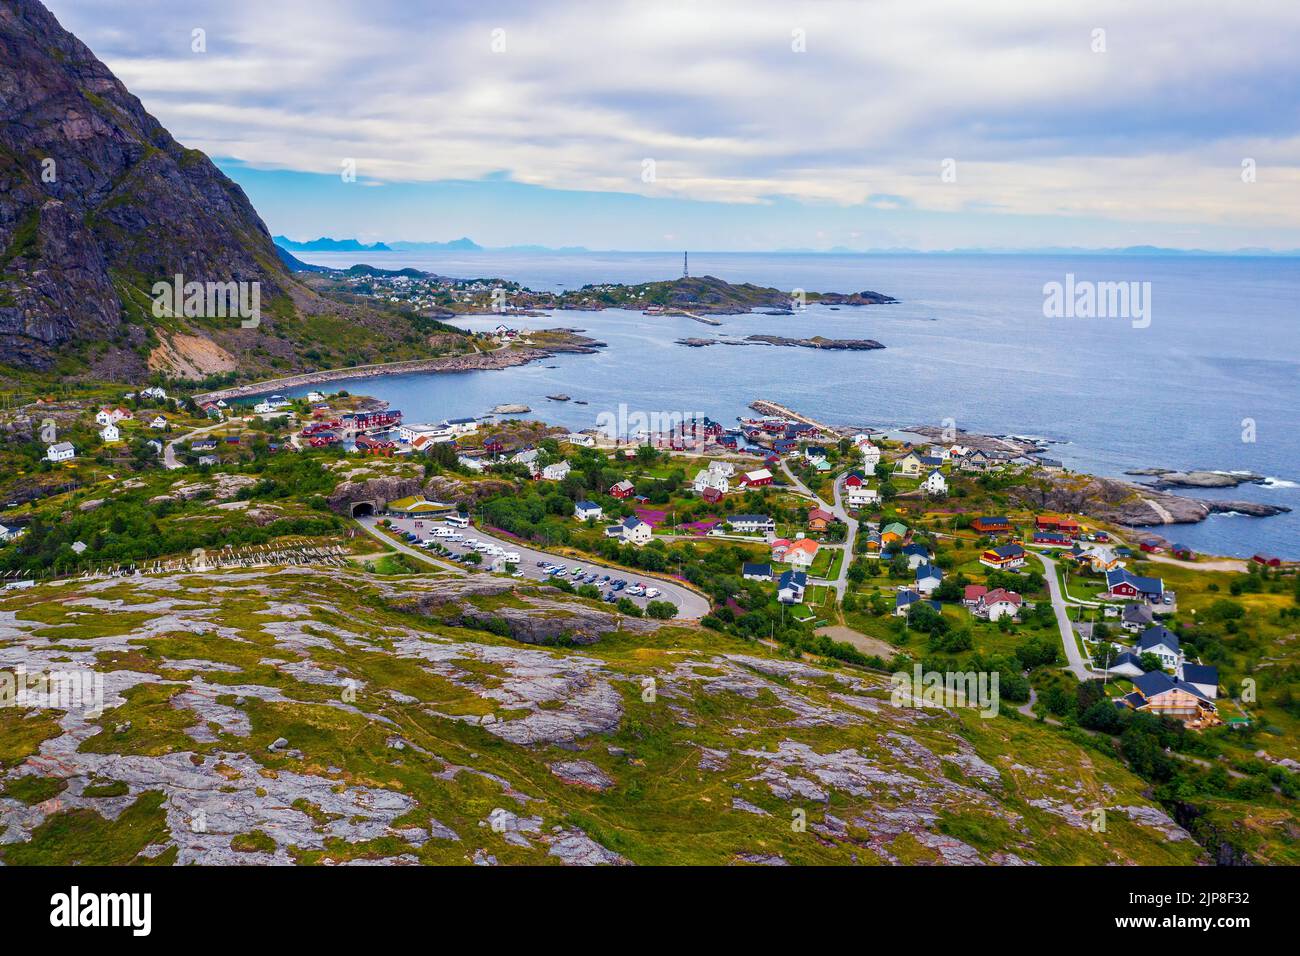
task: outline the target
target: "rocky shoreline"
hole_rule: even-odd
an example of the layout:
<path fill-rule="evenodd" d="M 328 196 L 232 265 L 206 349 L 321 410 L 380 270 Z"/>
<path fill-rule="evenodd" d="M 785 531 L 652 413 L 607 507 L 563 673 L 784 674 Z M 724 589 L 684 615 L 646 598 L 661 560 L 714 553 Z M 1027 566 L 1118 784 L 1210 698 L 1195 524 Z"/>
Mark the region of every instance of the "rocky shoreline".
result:
<path fill-rule="evenodd" d="M 1165 489 L 1179 487 L 1206 488 L 1234 488 L 1242 484 L 1265 484 L 1267 477 L 1248 472 L 1229 472 L 1210 470 L 1198 470 L 1182 471 L 1160 468 L 1147 468 L 1124 471 L 1127 476 L 1155 477 L 1155 481 L 1150 482 L 1145 486 L 1157 489 Z"/>
<path fill-rule="evenodd" d="M 1024 504 L 1045 510 L 1079 514 L 1125 526 L 1137 528 L 1199 523 L 1213 514 L 1238 514 L 1254 517 L 1270 517 L 1291 511 L 1284 506 L 1237 500 L 1211 500 L 1170 493 L 1167 489 L 1175 487 L 1234 487 L 1240 484 L 1264 481 L 1260 476 L 1214 472 L 1180 472 L 1152 468 L 1127 471 L 1128 475 L 1160 476 L 1166 483 L 1145 484 L 1072 472 L 1043 472 L 1040 487 L 1013 490 Z M 1045 450 L 1042 444 L 1024 438 L 984 435 L 958 431 L 953 442 L 986 452 L 999 452 L 1017 456 L 1038 454 Z M 944 429 L 934 426 L 911 426 L 905 431 L 937 441 L 945 437 Z"/>

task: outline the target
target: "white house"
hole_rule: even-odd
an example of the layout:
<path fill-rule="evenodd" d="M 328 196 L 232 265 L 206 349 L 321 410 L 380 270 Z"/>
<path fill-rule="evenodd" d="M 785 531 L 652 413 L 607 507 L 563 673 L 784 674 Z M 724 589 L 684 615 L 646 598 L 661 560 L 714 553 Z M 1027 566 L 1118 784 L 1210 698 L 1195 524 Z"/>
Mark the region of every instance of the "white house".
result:
<path fill-rule="evenodd" d="M 47 448 L 46 458 L 51 462 L 60 462 L 75 459 L 75 449 L 71 442 L 64 441 L 49 445 Z"/>
<path fill-rule="evenodd" d="M 306 401 L 310 404 L 317 404 L 322 402 L 325 400 L 325 396 L 319 391 L 310 391 L 306 397 Z"/>
<path fill-rule="evenodd" d="M 862 458 L 864 468 L 869 471 L 874 471 L 880 460 L 881 456 L 880 449 L 867 439 L 863 439 L 858 445 Z"/>
<path fill-rule="evenodd" d="M 102 440 L 106 443 L 112 443 L 120 441 L 120 432 L 116 425 L 110 422 L 100 429 L 99 434 Z"/>
<path fill-rule="evenodd" d="M 255 414 L 265 414 L 285 408 L 291 407 L 292 402 L 288 399 L 278 395 L 274 395 L 256 404 L 253 409 Z"/>
<path fill-rule="evenodd" d="M 150 422 L 150 428 L 158 430 L 165 430 L 168 424 L 166 419 L 161 416 L 157 416 Z"/>
<path fill-rule="evenodd" d="M 595 443 L 594 436 L 578 433 L 570 433 L 563 439 L 572 445 L 583 447 L 594 447 Z"/>
<path fill-rule="evenodd" d="M 472 418 L 459 418 L 443 421 L 443 426 L 451 430 L 453 434 L 457 436 L 471 434 L 478 430 L 478 422 Z"/>
<path fill-rule="evenodd" d="M 639 546 L 646 544 L 652 539 L 653 533 L 652 526 L 634 516 L 628 518 L 620 524 L 607 530 L 607 535 L 620 537 L 624 542 Z"/>
<path fill-rule="evenodd" d="M 452 430 L 443 426 L 426 423 L 412 423 L 399 426 L 399 440 L 413 444 L 418 438 L 424 437 L 426 441 L 439 442 L 445 442 L 452 441 L 455 437 Z"/>
<path fill-rule="evenodd" d="M 580 521 L 585 521 L 589 519 L 595 519 L 600 520 L 603 516 L 603 508 L 597 503 L 586 500 L 582 500 L 575 503 L 574 517 Z"/>
<path fill-rule="evenodd" d="M 915 589 L 922 594 L 928 594 L 935 590 L 942 581 L 943 571 L 938 567 L 929 563 L 925 563 L 918 566 L 916 572 Z"/>
<path fill-rule="evenodd" d="M 1158 625 L 1147 629 L 1139 638 L 1136 645 L 1138 654 L 1150 653 L 1159 658 L 1163 667 L 1168 670 L 1176 670 L 1182 658 L 1179 639 L 1165 627 Z"/>
<path fill-rule="evenodd" d="M 934 496 L 945 496 L 947 493 L 947 485 L 946 480 L 938 469 L 931 471 L 923 483 L 923 487 L 927 494 Z"/>
<path fill-rule="evenodd" d="M 768 533 L 775 531 L 775 521 L 770 516 L 753 514 L 738 514 L 726 519 L 738 533 Z"/>
<path fill-rule="evenodd" d="M 784 604 L 802 603 L 807 584 L 807 574 L 803 571 L 788 570 L 783 572 L 778 581 L 778 600 Z"/>
<path fill-rule="evenodd" d="M 127 410 L 119 407 L 113 408 L 104 407 L 99 410 L 96 415 L 96 423 L 102 426 L 110 425 L 133 417 L 131 413 Z"/>
<path fill-rule="evenodd" d="M 1212 700 L 1217 699 L 1219 680 L 1217 668 L 1212 666 L 1184 662 L 1180 666 L 1178 672 L 1179 679 L 1193 686 L 1208 698 Z"/>
<path fill-rule="evenodd" d="M 480 460 L 463 455 L 459 455 L 457 459 L 459 465 L 473 472 L 480 473 L 485 470 L 485 464 Z"/>
<path fill-rule="evenodd" d="M 729 479 L 735 475 L 736 471 L 736 467 L 732 462 L 720 460 L 712 460 L 708 466 L 708 470 Z"/>
<path fill-rule="evenodd" d="M 1005 617 L 1012 618 L 1017 614 L 1023 603 L 1021 595 L 1013 591 L 999 588 L 987 592 L 981 596 L 975 610 L 977 615 L 993 622 Z"/>
<path fill-rule="evenodd" d="M 567 460 L 563 460 L 546 466 L 542 469 L 541 474 L 542 478 L 546 480 L 557 481 L 563 480 L 570 472 L 571 466 Z"/>
<path fill-rule="evenodd" d="M 141 390 L 140 395 L 145 398 L 160 400 L 164 400 L 168 397 L 164 388 L 151 386 Z"/>
<path fill-rule="evenodd" d="M 713 489 L 723 494 L 729 492 L 730 482 L 728 477 L 710 468 L 698 470 L 693 482 L 693 489 L 695 493 L 700 494 L 709 489 Z"/>
<path fill-rule="evenodd" d="M 861 508 L 875 503 L 880 500 L 879 490 L 860 485 L 847 487 L 847 503 L 850 508 Z"/>

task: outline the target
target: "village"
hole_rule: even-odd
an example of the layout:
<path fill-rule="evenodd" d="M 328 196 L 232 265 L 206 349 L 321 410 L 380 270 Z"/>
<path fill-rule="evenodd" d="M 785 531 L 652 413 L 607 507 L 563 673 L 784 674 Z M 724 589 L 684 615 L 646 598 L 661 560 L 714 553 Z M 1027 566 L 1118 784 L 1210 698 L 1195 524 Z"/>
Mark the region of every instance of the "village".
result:
<path fill-rule="evenodd" d="M 256 456 L 292 453 L 418 464 L 471 483 L 505 477 L 526 483 L 468 501 L 434 501 L 420 495 L 355 502 L 346 516 L 441 562 L 551 583 L 636 615 L 689 616 L 745 633 L 774 619 L 803 627 L 807 643 L 845 661 L 885 666 L 901 656 L 1010 652 L 1018 639 L 1054 635 L 1058 658 L 1078 681 L 1100 681 L 1114 707 L 1176 718 L 1191 729 L 1248 725 L 1252 716 L 1243 702 L 1224 702 L 1219 668 L 1188 647 L 1179 594 L 1158 571 L 1165 563 L 1194 569 L 1198 556 L 1187 548 L 1076 516 L 982 508 L 1009 500 L 999 490 L 1014 480 L 1063 467 L 1049 458 L 831 428 L 766 402 L 754 402 L 764 413 L 726 425 L 703 416 L 685 420 L 661 434 L 608 435 L 595 428 L 577 433 L 497 414 L 408 423 L 399 410 L 344 392 L 195 403 L 153 384 L 97 407 L 92 418 L 44 447 L 46 468 L 73 469 L 89 455 L 102 467 L 126 456 L 138 467 L 205 472 L 238 467 Z M 1294 572 L 1277 559 L 1261 554 L 1249 563 L 1252 575 Z M 4 524 L 0 541 L 20 537 L 22 523 Z"/>

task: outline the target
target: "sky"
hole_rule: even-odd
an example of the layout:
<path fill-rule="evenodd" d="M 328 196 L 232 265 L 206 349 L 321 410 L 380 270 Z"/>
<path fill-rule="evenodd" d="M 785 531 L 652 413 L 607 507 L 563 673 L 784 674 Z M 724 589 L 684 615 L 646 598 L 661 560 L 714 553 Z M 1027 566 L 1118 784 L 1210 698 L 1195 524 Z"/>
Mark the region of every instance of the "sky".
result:
<path fill-rule="evenodd" d="M 956 0 L 438 0 L 46 0 L 57 17 L 95 52 L 181 143 L 206 151 L 248 194 L 272 232 L 300 240 L 322 236 L 438 241 L 467 236 L 486 246 L 529 244 L 639 250 L 915 249 L 1158 246 L 1212 249 L 1300 249 L 1300 2 Z"/>

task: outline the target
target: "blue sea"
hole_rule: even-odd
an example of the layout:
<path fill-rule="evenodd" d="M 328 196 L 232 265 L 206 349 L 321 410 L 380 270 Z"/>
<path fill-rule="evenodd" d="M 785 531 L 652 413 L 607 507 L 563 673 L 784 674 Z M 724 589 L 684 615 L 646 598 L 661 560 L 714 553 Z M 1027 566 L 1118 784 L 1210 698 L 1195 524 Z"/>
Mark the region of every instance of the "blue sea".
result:
<path fill-rule="evenodd" d="M 700 413 L 730 424 L 756 398 L 773 400 L 829 423 L 896 429 L 951 419 L 968 431 L 1038 437 L 1055 443 L 1045 453 L 1078 470 L 1115 477 L 1132 468 L 1243 470 L 1267 476 L 1267 484 L 1187 494 L 1287 505 L 1293 513 L 1265 519 L 1228 515 L 1154 531 L 1204 552 L 1245 557 L 1261 551 L 1300 559 L 1300 321 L 1300 259 L 1217 257 L 747 254 L 691 253 L 691 273 L 781 288 L 844 292 L 874 290 L 896 297 L 900 304 L 834 310 L 816 305 L 790 316 L 726 316 L 719 327 L 626 311 L 556 312 L 544 318 L 509 318 L 514 327 L 571 327 L 609 344 L 599 355 L 561 355 L 542 363 L 501 371 L 398 376 L 364 380 L 355 389 L 387 400 L 411 422 L 483 414 L 499 403 L 525 402 L 537 417 L 575 429 L 594 426 L 599 413 L 619 410 Z M 386 269 L 413 266 L 443 275 L 510 278 L 536 290 L 572 288 L 595 282 L 638 282 L 677 277 L 682 271 L 681 254 L 633 253 L 531 254 L 490 252 L 450 255 L 366 252 L 363 261 Z M 1044 318 L 1044 284 L 1085 281 L 1150 283 L 1150 324 L 1142 329 L 1126 318 Z M 877 339 L 884 351 L 834 352 L 755 345 L 690 348 L 673 343 L 680 338 L 741 337 L 757 333 Z M 348 266 L 358 254 L 306 253 L 299 257 L 321 265 Z M 495 316 L 457 322 L 480 331 L 499 323 Z M 586 401 L 587 406 L 546 400 L 556 392 Z"/>

